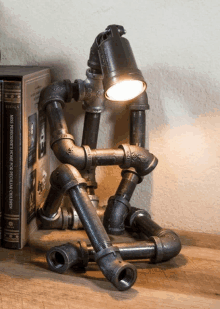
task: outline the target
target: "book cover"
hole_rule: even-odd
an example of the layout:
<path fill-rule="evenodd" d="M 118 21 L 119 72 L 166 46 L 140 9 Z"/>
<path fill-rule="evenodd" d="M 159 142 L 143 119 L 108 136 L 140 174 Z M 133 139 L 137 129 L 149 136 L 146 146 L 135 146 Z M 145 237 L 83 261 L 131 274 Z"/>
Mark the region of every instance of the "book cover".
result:
<path fill-rule="evenodd" d="M 9 66 L 2 66 L 0 69 L 0 77 L 3 81 L 3 110 L 4 114 L 3 135 L 3 158 L 4 162 L 3 177 L 3 202 L 4 206 L 3 223 L 3 246 L 9 248 L 21 249 L 25 244 L 29 236 L 37 228 L 36 219 L 36 210 L 44 201 L 47 195 L 49 188 L 49 179 L 50 175 L 49 166 L 49 151 L 50 153 L 48 127 L 45 113 L 38 110 L 38 103 L 41 90 L 50 83 L 50 71 L 48 68 L 32 67 Z"/>

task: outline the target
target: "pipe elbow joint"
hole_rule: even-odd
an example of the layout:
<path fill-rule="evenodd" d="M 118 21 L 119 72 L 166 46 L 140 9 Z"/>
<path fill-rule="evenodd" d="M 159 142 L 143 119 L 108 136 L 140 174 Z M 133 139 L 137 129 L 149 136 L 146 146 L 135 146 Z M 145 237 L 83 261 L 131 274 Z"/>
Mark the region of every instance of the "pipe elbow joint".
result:
<path fill-rule="evenodd" d="M 69 164 L 60 164 L 52 173 L 50 179 L 51 186 L 63 192 L 64 193 L 68 191 L 70 189 L 76 186 L 82 185 L 86 185 L 86 181 L 82 177 L 78 170 L 73 166 Z"/>
<path fill-rule="evenodd" d="M 48 265 L 50 270 L 51 270 L 58 273 L 63 273 L 69 269 L 71 267 L 78 267 L 83 268 L 87 266 L 89 261 L 89 255 L 86 243 L 83 241 L 78 241 L 72 244 L 68 243 L 58 246 L 53 247 L 47 252 L 46 256 Z"/>
<path fill-rule="evenodd" d="M 155 169 L 154 168 L 158 165 L 158 159 L 151 153 L 146 149 L 145 148 L 133 145 L 125 144 L 123 144 L 118 147 L 122 149 L 123 149 L 125 154 L 124 164 L 120 166 L 122 169 L 132 167 L 134 167 L 139 175 L 141 176 L 145 176 Z"/>
<path fill-rule="evenodd" d="M 167 261 L 174 257 L 178 255 L 181 250 L 181 242 L 179 236 L 174 232 L 170 230 L 162 229 L 158 234 L 157 236 L 152 236 L 148 239 L 155 243 L 156 254 L 155 255 L 151 260 L 151 262 L 156 263 L 164 261 Z"/>
<path fill-rule="evenodd" d="M 48 104 L 53 101 L 55 101 L 60 102 L 63 107 L 65 102 L 70 102 L 73 96 L 73 94 L 72 85 L 70 80 L 65 80 L 63 81 L 57 81 L 53 83 L 42 89 L 41 93 L 40 94 L 39 104 L 39 108 L 45 110 L 47 105 Z"/>
<path fill-rule="evenodd" d="M 58 160 L 62 163 L 67 163 L 75 167 L 80 170 L 84 169 L 86 164 L 86 155 L 85 151 L 83 147 L 76 146 L 74 143 L 73 138 L 71 140 L 71 136 L 67 135 L 66 139 L 62 137 L 58 140 L 52 143 L 51 147 L 54 153 Z"/>
<path fill-rule="evenodd" d="M 105 211 L 104 216 L 103 224 L 108 234 L 115 235 L 119 235 L 123 234 L 125 230 L 125 226 L 124 222 L 127 215 L 130 209 L 130 204 L 126 199 L 121 196 L 116 195 L 109 198 L 107 207 Z"/>
<path fill-rule="evenodd" d="M 119 291 L 123 291 L 128 289 L 135 283 L 137 276 L 137 271 L 134 265 L 131 264 L 122 260 L 121 256 L 119 253 L 119 249 L 116 247 L 111 246 L 104 249 L 100 251 L 95 254 L 95 260 L 97 264 L 98 264 L 100 269 L 105 276 Z"/>

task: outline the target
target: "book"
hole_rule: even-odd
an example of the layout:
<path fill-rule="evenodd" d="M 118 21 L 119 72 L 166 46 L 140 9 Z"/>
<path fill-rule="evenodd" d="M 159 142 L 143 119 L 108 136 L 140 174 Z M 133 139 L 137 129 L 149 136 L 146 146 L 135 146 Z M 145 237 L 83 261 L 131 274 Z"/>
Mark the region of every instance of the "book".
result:
<path fill-rule="evenodd" d="M 50 166 L 49 159 L 50 146 L 49 143 L 49 135 L 46 114 L 42 111 L 38 111 L 38 103 L 41 90 L 51 82 L 50 70 L 49 68 L 29 66 L 0 66 L 0 77 L 2 88 L 2 110 L 4 114 L 2 146 L 3 148 L 3 176 L 2 174 L 3 192 L 2 204 L 3 212 L 3 246 L 7 248 L 22 249 L 26 243 L 29 236 L 37 229 L 36 216 L 36 210 L 43 203 L 47 196 L 49 189 Z"/>

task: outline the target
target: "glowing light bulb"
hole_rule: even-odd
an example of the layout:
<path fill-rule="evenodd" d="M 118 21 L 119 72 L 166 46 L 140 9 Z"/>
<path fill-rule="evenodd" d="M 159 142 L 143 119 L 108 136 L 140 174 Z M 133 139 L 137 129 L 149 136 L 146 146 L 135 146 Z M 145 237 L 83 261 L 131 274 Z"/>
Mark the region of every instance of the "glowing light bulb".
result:
<path fill-rule="evenodd" d="M 125 80 L 123 81 L 118 83 L 112 86 L 107 90 L 106 95 L 107 99 L 111 100 L 112 101 L 127 101 L 132 99 L 136 97 L 142 93 L 145 89 L 146 88 L 145 84 L 141 81 L 137 80 Z"/>

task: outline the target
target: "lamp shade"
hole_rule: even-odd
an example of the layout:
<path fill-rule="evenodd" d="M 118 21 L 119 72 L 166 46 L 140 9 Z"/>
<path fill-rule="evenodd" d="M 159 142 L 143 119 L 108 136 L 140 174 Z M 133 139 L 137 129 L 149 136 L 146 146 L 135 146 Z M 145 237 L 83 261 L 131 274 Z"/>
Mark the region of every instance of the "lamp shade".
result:
<path fill-rule="evenodd" d="M 147 85 L 141 72 L 138 68 L 129 42 L 126 38 L 120 36 L 119 32 L 116 25 L 110 25 L 107 29 L 109 34 L 105 36 L 107 37 L 99 44 L 98 52 L 103 76 L 103 84 L 105 93 L 105 97 L 109 100 L 118 101 L 125 101 L 130 100 L 141 94 L 145 90 Z"/>

